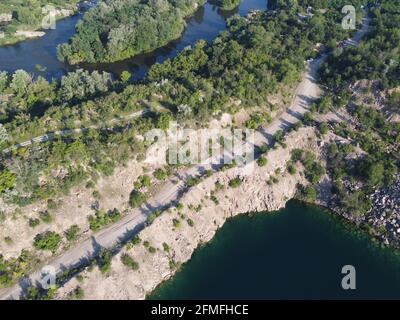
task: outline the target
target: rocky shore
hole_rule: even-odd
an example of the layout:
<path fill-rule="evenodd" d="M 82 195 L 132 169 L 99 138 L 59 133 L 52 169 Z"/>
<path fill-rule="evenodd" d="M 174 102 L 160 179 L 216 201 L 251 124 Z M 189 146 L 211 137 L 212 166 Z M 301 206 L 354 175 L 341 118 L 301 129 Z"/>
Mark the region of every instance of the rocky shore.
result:
<path fill-rule="evenodd" d="M 371 211 L 366 215 L 365 219 L 368 224 L 373 226 L 377 230 L 382 232 L 377 235 L 380 240 L 387 245 L 390 245 L 396 247 L 400 247 L 400 176 L 397 174 L 395 183 L 393 185 L 376 190 L 371 196 L 373 207 Z"/>

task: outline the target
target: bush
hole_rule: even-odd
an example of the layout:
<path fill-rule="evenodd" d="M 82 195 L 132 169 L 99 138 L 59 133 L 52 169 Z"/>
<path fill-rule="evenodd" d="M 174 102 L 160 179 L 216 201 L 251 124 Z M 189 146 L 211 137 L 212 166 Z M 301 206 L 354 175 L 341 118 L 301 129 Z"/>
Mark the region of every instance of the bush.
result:
<path fill-rule="evenodd" d="M 51 210 L 53 210 L 57 208 L 57 203 L 52 199 L 48 199 L 47 202 L 47 208 Z"/>
<path fill-rule="evenodd" d="M 7 243 L 5 244 L 12 244 L 13 242 L 12 238 L 8 236 L 7 236 L 3 238 L 5 239 L 3 240 Z"/>
<path fill-rule="evenodd" d="M 315 201 L 317 197 L 317 193 L 315 187 L 311 185 L 308 186 L 302 189 L 301 194 L 304 199 L 308 201 L 313 202 Z"/>
<path fill-rule="evenodd" d="M 301 149 L 293 149 L 291 153 L 291 157 L 292 161 L 297 162 L 295 161 L 300 161 L 302 158 L 304 151 Z"/>
<path fill-rule="evenodd" d="M 265 166 L 267 163 L 267 159 L 264 157 L 262 156 L 257 159 L 257 164 L 261 167 Z"/>
<path fill-rule="evenodd" d="M 154 172 L 154 177 L 159 180 L 164 181 L 168 176 L 167 172 L 161 169 L 156 169 Z"/>
<path fill-rule="evenodd" d="M 155 211 L 148 215 L 146 223 L 148 224 L 146 225 L 149 225 L 153 223 L 154 221 L 162 212 L 158 210 Z"/>
<path fill-rule="evenodd" d="M 130 269 L 134 270 L 138 270 L 139 268 L 139 264 L 129 255 L 125 253 L 121 255 L 121 261 L 124 265 L 129 267 Z"/>
<path fill-rule="evenodd" d="M 282 143 L 284 138 L 284 135 L 282 130 L 278 130 L 274 135 L 273 137 L 275 142 L 278 143 Z"/>
<path fill-rule="evenodd" d="M 147 175 L 141 175 L 143 176 L 139 176 L 137 180 L 134 184 L 135 189 L 139 189 L 143 187 L 149 187 L 151 184 L 151 180 L 149 176 Z"/>
<path fill-rule="evenodd" d="M 70 228 L 65 231 L 65 236 L 68 241 L 75 241 L 80 231 L 80 229 L 78 225 L 72 225 Z"/>
<path fill-rule="evenodd" d="M 179 228 L 181 224 L 180 220 L 174 218 L 173 221 L 173 227 L 175 228 Z"/>
<path fill-rule="evenodd" d="M 165 252 L 169 252 L 170 250 L 170 248 L 168 244 L 164 242 L 163 245 L 163 249 Z"/>
<path fill-rule="evenodd" d="M 98 230 L 102 227 L 108 225 L 117 221 L 121 218 L 121 214 L 118 210 L 114 208 L 113 210 L 110 210 L 105 213 L 103 210 L 98 210 L 95 215 L 92 215 L 88 216 L 89 226 L 90 224 L 90 229 L 94 231 Z"/>
<path fill-rule="evenodd" d="M 186 184 L 188 187 L 192 187 L 198 184 L 201 180 L 199 177 L 189 177 L 186 182 Z"/>
<path fill-rule="evenodd" d="M 33 228 L 34 228 L 40 224 L 40 220 L 36 218 L 30 218 L 28 224 L 29 222 L 29 226 Z"/>
<path fill-rule="evenodd" d="M 132 208 L 136 208 L 142 205 L 146 200 L 146 195 L 143 193 L 139 191 L 135 190 L 133 190 L 130 195 L 129 202 L 129 203 Z"/>
<path fill-rule="evenodd" d="M 296 173 L 296 169 L 294 165 L 293 164 L 289 164 L 288 167 L 288 172 L 292 175 L 294 175 Z"/>
<path fill-rule="evenodd" d="M 188 225 L 191 227 L 195 226 L 194 225 L 194 223 L 192 219 L 188 218 L 187 221 Z"/>
<path fill-rule="evenodd" d="M 135 236 L 131 241 L 132 244 L 135 245 L 140 244 L 141 240 L 139 236 L 137 235 L 135 235 Z"/>
<path fill-rule="evenodd" d="M 327 124 L 324 122 L 319 125 L 319 130 L 322 135 L 324 135 L 328 132 L 328 128 L 329 129 Z"/>
<path fill-rule="evenodd" d="M 41 250 L 48 250 L 54 252 L 56 251 L 59 246 L 61 242 L 61 236 L 55 232 L 49 231 L 47 231 L 36 235 L 34 239 L 34 247 Z"/>
<path fill-rule="evenodd" d="M 105 249 L 101 249 L 100 253 L 97 259 L 97 262 L 99 269 L 102 273 L 106 273 L 111 269 L 112 259 L 112 252 L 109 250 Z"/>
<path fill-rule="evenodd" d="M 83 299 L 85 294 L 83 289 L 79 286 L 77 286 L 74 290 L 69 293 L 68 298 L 70 300 L 79 300 Z"/>
<path fill-rule="evenodd" d="M 101 193 L 100 195 L 99 191 L 95 190 L 92 194 L 95 199 L 101 199 Z"/>
<path fill-rule="evenodd" d="M 43 222 L 47 223 L 51 223 L 53 219 L 52 218 L 52 217 L 48 211 L 43 211 L 39 213 L 40 218 Z"/>
<path fill-rule="evenodd" d="M 237 177 L 229 181 L 229 186 L 232 188 L 238 188 L 241 184 L 242 182 L 239 177 Z"/>

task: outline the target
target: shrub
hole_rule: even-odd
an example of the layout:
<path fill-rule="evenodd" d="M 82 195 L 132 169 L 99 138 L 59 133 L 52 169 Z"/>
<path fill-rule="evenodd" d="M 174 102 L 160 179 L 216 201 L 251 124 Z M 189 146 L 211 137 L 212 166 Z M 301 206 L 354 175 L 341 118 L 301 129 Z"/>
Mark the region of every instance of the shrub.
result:
<path fill-rule="evenodd" d="M 98 230 L 102 227 L 112 223 L 114 223 L 119 220 L 121 216 L 120 212 L 116 209 L 115 208 L 112 210 L 110 210 L 105 213 L 103 210 L 98 210 L 95 215 L 92 215 L 88 216 L 89 226 L 90 224 L 90 229 L 94 231 Z"/>
<path fill-rule="evenodd" d="M 133 190 L 130 195 L 129 202 L 129 203 L 132 208 L 136 208 L 142 205 L 146 200 L 146 195 L 143 193 L 139 191 L 135 190 Z"/>
<path fill-rule="evenodd" d="M 40 218 L 43 222 L 47 223 L 51 223 L 53 219 L 52 218 L 51 214 L 47 211 L 43 211 L 39 213 Z"/>
<path fill-rule="evenodd" d="M 79 300 L 83 299 L 85 294 L 83 289 L 79 286 L 78 285 L 75 289 L 68 294 L 68 299 L 71 300 Z"/>
<path fill-rule="evenodd" d="M 268 144 L 265 143 L 259 147 L 259 149 L 260 153 L 264 153 L 268 152 L 269 148 Z"/>
<path fill-rule="evenodd" d="M 232 188 L 238 188 L 241 184 L 242 182 L 239 177 L 237 177 L 229 181 L 229 186 Z"/>
<path fill-rule="evenodd" d="M 28 224 L 29 222 L 29 226 L 33 228 L 34 228 L 40 224 L 40 220 L 36 218 L 30 218 Z"/>
<path fill-rule="evenodd" d="M 12 244 L 13 242 L 12 238 L 8 236 L 7 236 L 3 238 L 5 239 L 3 240 L 7 243 L 5 244 Z"/>
<path fill-rule="evenodd" d="M 194 223 L 192 219 L 188 218 L 187 221 L 188 225 L 191 227 L 195 226 L 194 225 Z"/>
<path fill-rule="evenodd" d="M 143 187 L 149 187 L 151 184 L 151 180 L 149 176 L 147 175 L 141 175 L 143 176 L 139 176 L 137 180 L 134 184 L 134 187 L 137 189 L 139 189 Z"/>
<path fill-rule="evenodd" d="M 315 187 L 311 185 L 308 186 L 302 189 L 301 194 L 304 199 L 308 201 L 313 202 L 315 201 L 317 197 L 317 193 Z"/>
<path fill-rule="evenodd" d="M 213 171 L 211 170 L 205 170 L 204 175 L 207 177 L 211 177 L 213 175 Z"/>
<path fill-rule="evenodd" d="M 100 199 L 101 197 L 101 193 L 100 195 L 99 191 L 95 190 L 92 194 L 95 199 Z"/>
<path fill-rule="evenodd" d="M 154 171 L 154 177 L 157 179 L 162 181 L 166 179 L 168 176 L 167 172 L 159 168 Z"/>
<path fill-rule="evenodd" d="M 296 173 L 296 169 L 294 165 L 293 164 L 289 164 L 288 167 L 288 172 L 292 175 L 294 175 Z"/>
<path fill-rule="evenodd" d="M 55 232 L 49 231 L 47 231 L 36 235 L 34 239 L 34 247 L 41 250 L 48 250 L 54 252 L 56 251 L 59 246 L 61 242 L 61 236 Z"/>
<path fill-rule="evenodd" d="M 76 240 L 77 237 L 80 231 L 80 229 L 78 225 L 72 225 L 70 228 L 65 231 L 65 236 L 68 241 L 72 241 Z"/>
<path fill-rule="evenodd" d="M 47 208 L 51 210 L 53 210 L 57 208 L 57 203 L 52 199 L 48 199 L 47 202 Z"/>
<path fill-rule="evenodd" d="M 129 267 L 130 269 L 134 270 L 138 270 L 139 268 L 139 264 L 129 255 L 125 253 L 121 255 L 121 261 L 124 265 Z"/>
<path fill-rule="evenodd" d="M 149 252 L 153 254 L 157 251 L 156 250 L 154 247 L 150 246 L 149 245 L 148 250 Z"/>
<path fill-rule="evenodd" d="M 106 273 L 110 270 L 112 262 L 112 252 L 109 250 L 105 249 L 101 249 L 100 253 L 97 259 L 97 263 L 99 268 L 102 273 Z"/>
<path fill-rule="evenodd" d="M 164 242 L 162 245 L 163 245 L 163 249 L 165 252 L 169 252 L 170 250 L 170 248 L 168 244 Z"/>
<path fill-rule="evenodd" d="M 295 161 L 300 161 L 303 155 L 304 151 L 301 149 L 293 149 L 291 153 L 291 157 L 292 161 L 297 162 Z"/>
<path fill-rule="evenodd" d="M 275 142 L 279 143 L 283 142 L 284 135 L 282 130 L 278 130 L 274 135 L 273 137 L 275 141 Z"/>
<path fill-rule="evenodd" d="M 267 163 L 267 159 L 264 157 L 262 156 L 257 159 L 257 164 L 261 167 L 265 166 Z"/>
<path fill-rule="evenodd" d="M 180 220 L 174 218 L 173 221 L 173 227 L 175 228 L 179 228 L 181 224 Z"/>
<path fill-rule="evenodd" d="M 219 200 L 218 199 L 215 195 L 211 195 L 210 199 L 217 205 L 219 204 Z"/>
<path fill-rule="evenodd" d="M 324 122 L 319 125 L 319 130 L 322 135 L 325 135 L 328 131 L 328 125 Z"/>
<path fill-rule="evenodd" d="M 141 242 L 141 240 L 139 236 L 137 235 L 135 235 L 133 239 L 131 241 L 132 244 L 135 245 L 140 244 Z"/>
<path fill-rule="evenodd" d="M 147 217 L 146 223 L 148 226 L 151 225 L 158 216 L 159 215 L 159 211 L 155 211 L 155 212 L 150 213 Z"/>
<path fill-rule="evenodd" d="M 186 182 L 186 184 L 188 187 L 192 187 L 198 184 L 201 180 L 199 177 L 189 177 Z"/>

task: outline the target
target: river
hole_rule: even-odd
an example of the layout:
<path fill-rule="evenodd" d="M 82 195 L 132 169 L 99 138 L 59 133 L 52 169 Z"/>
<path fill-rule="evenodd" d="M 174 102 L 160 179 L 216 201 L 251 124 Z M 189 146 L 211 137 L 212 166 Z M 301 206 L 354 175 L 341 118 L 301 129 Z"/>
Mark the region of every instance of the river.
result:
<path fill-rule="evenodd" d="M 312 206 L 308 206 L 291 200 L 284 209 L 276 213 L 263 213 L 252 215 L 242 215 L 228 220 L 210 243 L 196 250 L 191 259 L 174 277 L 160 286 L 149 298 L 156 299 L 317 299 L 400 298 L 400 255 L 389 248 L 383 248 L 366 235 L 325 210 Z M 342 277 L 341 270 L 344 265 L 353 265 L 356 271 L 356 290 L 344 290 L 341 286 Z"/>
<path fill-rule="evenodd" d="M 19 69 L 23 69 L 35 75 L 40 75 L 49 80 L 53 78 L 59 79 L 64 74 L 77 68 L 105 71 L 118 75 L 124 70 L 128 70 L 134 74 L 134 79 L 140 79 L 145 75 L 150 66 L 157 62 L 161 62 L 168 58 L 174 57 L 186 46 L 195 44 L 198 40 L 203 39 L 211 41 L 222 31 L 226 29 L 226 19 L 237 13 L 243 16 L 252 10 L 258 9 L 265 10 L 267 6 L 267 0 L 243 0 L 239 7 L 231 11 L 222 11 L 214 5 L 207 3 L 198 9 L 194 15 L 188 19 L 186 29 L 180 38 L 163 47 L 146 54 L 141 55 L 125 60 L 114 63 L 71 66 L 61 62 L 57 58 L 57 46 L 62 43 L 67 42 L 70 37 L 75 33 L 75 25 L 82 17 L 85 12 L 81 12 L 74 16 L 58 21 L 55 30 L 48 30 L 45 36 L 39 38 L 27 40 L 13 45 L 0 47 L 0 70 L 5 70 L 11 72 Z"/>

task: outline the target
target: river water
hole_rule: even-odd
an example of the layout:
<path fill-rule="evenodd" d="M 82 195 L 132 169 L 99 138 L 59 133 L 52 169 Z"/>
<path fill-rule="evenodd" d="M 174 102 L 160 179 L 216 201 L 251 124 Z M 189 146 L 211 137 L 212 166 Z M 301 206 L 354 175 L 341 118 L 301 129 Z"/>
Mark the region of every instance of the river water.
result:
<path fill-rule="evenodd" d="M 245 15 L 250 11 L 256 9 L 265 10 L 267 6 L 267 0 L 243 0 L 240 6 L 232 11 L 223 11 L 208 2 L 196 12 L 187 22 L 187 26 L 181 37 L 166 46 L 149 53 L 137 56 L 126 60 L 108 64 L 97 64 L 89 65 L 85 64 L 78 66 L 85 69 L 106 71 L 119 75 L 122 71 L 127 70 L 133 73 L 135 79 L 142 78 L 149 68 L 153 64 L 175 56 L 186 46 L 195 44 L 198 40 L 203 39 L 211 41 L 222 31 L 226 29 L 226 19 L 235 14 Z M 53 78 L 59 78 L 68 71 L 74 70 L 77 66 L 70 66 L 61 62 L 57 58 L 56 49 L 59 44 L 66 42 L 75 32 L 75 24 L 83 17 L 83 12 L 74 16 L 57 22 L 56 30 L 49 30 L 44 37 L 35 39 L 27 40 L 14 45 L 0 47 L 0 70 L 4 70 L 12 72 L 18 69 L 23 69 L 35 75 L 40 75 L 49 80 Z"/>
<path fill-rule="evenodd" d="M 284 209 L 273 214 L 263 213 L 250 216 L 242 215 L 229 220 L 210 243 L 195 251 L 190 261 L 182 267 L 174 277 L 160 286 L 149 298 L 155 299 L 313 299 L 400 298 L 400 256 L 390 249 L 381 247 L 368 236 L 345 223 L 329 212 L 320 208 L 290 201 Z M 341 284 L 342 277 L 341 270 L 344 265 L 353 265 L 356 271 L 356 290 L 343 290 Z"/>

